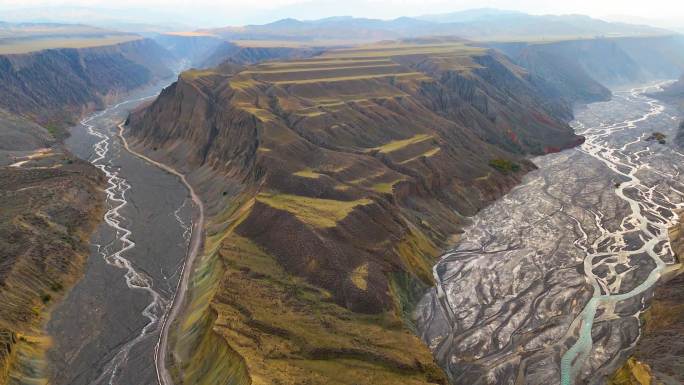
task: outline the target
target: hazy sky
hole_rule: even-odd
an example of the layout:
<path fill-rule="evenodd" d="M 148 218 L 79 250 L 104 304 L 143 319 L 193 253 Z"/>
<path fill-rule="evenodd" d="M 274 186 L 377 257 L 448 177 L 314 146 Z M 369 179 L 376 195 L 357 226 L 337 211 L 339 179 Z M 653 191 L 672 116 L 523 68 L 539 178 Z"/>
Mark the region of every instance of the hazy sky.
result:
<path fill-rule="evenodd" d="M 513 1 L 491 0 L 227 0 L 26 0 L 0 0 L 0 20 L 3 20 L 2 11 L 19 8 L 69 7 L 92 7 L 119 10 L 123 8 L 132 9 L 129 15 L 132 20 L 155 22 L 165 21 L 188 22 L 198 25 L 216 26 L 223 25 L 241 25 L 251 23 L 262 23 L 285 17 L 309 19 L 338 15 L 347 15 L 380 18 L 389 18 L 456 11 L 466 9 L 488 7 L 522 11 L 535 14 L 556 14 L 579 13 L 597 17 L 618 16 L 631 16 L 640 18 L 672 20 L 684 20 L 684 1 L 680 0 L 523 0 Z M 38 9 L 30 15 L 26 14 L 27 19 L 44 17 Z M 111 12 L 112 18 L 120 18 L 120 12 Z"/>

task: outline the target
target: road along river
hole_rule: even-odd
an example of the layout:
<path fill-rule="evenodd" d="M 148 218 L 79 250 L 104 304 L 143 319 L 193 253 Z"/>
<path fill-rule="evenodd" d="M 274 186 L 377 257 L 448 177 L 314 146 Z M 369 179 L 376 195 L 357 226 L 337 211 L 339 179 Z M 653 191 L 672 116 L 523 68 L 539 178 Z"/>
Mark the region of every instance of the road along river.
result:
<path fill-rule="evenodd" d="M 637 342 L 641 331 L 641 314 L 647 307 L 655 285 L 663 274 L 676 263 L 668 238 L 668 229 L 679 221 L 678 211 L 684 208 L 684 152 L 672 143 L 678 126 L 676 111 L 646 95 L 659 89 L 657 84 L 628 90 L 615 91 L 612 101 L 592 104 L 578 111 L 573 124 L 577 132 L 586 137 L 586 142 L 578 148 L 534 159 L 540 169 L 529 174 L 520 186 L 475 216 L 455 248 L 444 255 L 433 270 L 437 285 L 421 301 L 415 313 L 420 334 L 456 384 L 600 384 L 622 364 Z"/>
<path fill-rule="evenodd" d="M 126 151 L 119 137 L 118 124 L 125 119 L 129 111 L 144 101 L 155 96 L 166 83 L 138 91 L 121 103 L 94 114 L 72 130 L 66 146 L 76 155 L 91 162 L 105 173 L 109 184 L 106 189 L 107 209 L 103 223 L 92 238 L 93 252 L 89 259 L 84 276 L 63 301 L 54 310 L 47 328 L 54 345 L 48 353 L 50 384 L 98 384 L 143 385 L 159 383 L 155 359 L 161 328 L 177 288 L 188 250 L 192 229 L 193 202 L 187 188 L 178 177 Z"/>

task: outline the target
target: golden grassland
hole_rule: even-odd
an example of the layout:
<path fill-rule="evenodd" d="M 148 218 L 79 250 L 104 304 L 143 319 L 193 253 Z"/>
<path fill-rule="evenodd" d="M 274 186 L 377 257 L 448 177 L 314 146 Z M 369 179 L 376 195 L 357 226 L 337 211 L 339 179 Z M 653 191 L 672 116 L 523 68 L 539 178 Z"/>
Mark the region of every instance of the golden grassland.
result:
<path fill-rule="evenodd" d="M 387 64 L 394 63 L 388 58 L 374 58 L 362 59 L 354 58 L 346 59 L 328 58 L 317 56 L 316 57 L 304 60 L 299 60 L 275 62 L 268 62 L 260 64 L 255 68 L 271 69 L 286 68 L 307 68 L 313 66 L 324 67 L 342 65 L 352 65 Z"/>
<path fill-rule="evenodd" d="M 368 262 L 365 262 L 352 271 L 351 278 L 350 278 L 352 282 L 355 286 L 361 290 L 367 290 L 368 286 L 368 269 L 369 265 Z"/>
<path fill-rule="evenodd" d="M 306 178 L 314 179 L 318 179 L 322 174 L 316 172 L 309 168 L 308 168 L 301 170 L 294 173 L 293 175 Z"/>
<path fill-rule="evenodd" d="M 623 367 L 620 368 L 607 382 L 608 385 L 652 385 L 652 375 L 649 366 L 638 361 L 634 357 L 630 357 Z"/>
<path fill-rule="evenodd" d="M 174 370 L 181 383 L 205 385 L 219 383 L 264 385 L 268 384 L 353 385 L 361 383 L 423 385 L 446 382 L 444 374 L 433 361 L 431 354 L 418 338 L 406 328 L 401 309 L 403 304 L 397 303 L 397 310 L 373 315 L 355 313 L 334 303 L 330 293 L 286 272 L 272 256 L 248 239 L 237 235 L 233 230 L 249 215 L 255 200 L 238 198 L 223 212 L 213 217 L 208 224 L 204 256 L 196 267 L 190 289 L 190 300 L 174 335 Z M 361 264 L 347 277 L 361 290 L 368 290 L 368 264 Z M 301 204 L 321 204 L 323 200 L 302 201 L 303 197 L 270 197 L 271 201 L 299 210 Z M 340 217 L 340 209 L 330 215 Z M 405 252 L 415 253 L 409 246 Z"/>
<path fill-rule="evenodd" d="M 441 151 L 441 148 L 437 147 L 435 147 L 417 156 L 398 162 L 401 164 L 406 164 L 419 159 L 432 157 Z"/>
<path fill-rule="evenodd" d="M 444 380 L 443 375 L 433 362 L 430 354 L 417 337 L 405 329 L 401 318 L 392 312 L 375 315 L 358 314 L 332 303 L 330 294 L 286 273 L 271 256 L 247 239 L 231 234 L 225 241 L 220 253 L 226 264 L 226 274 L 214 306 L 219 316 L 214 327 L 244 359 L 253 384 L 355 384 L 362 383 L 385 384 L 422 384 Z M 361 265 L 350 278 L 361 288 L 367 287 L 367 267 Z"/>
<path fill-rule="evenodd" d="M 22 54 L 49 49 L 68 48 L 89 48 L 113 45 L 142 39 L 142 37 L 137 35 L 110 35 L 98 37 L 80 37 L 66 38 L 62 37 L 56 38 L 41 38 L 0 41 L 0 54 Z"/>
<path fill-rule="evenodd" d="M 300 72 L 323 71 L 335 71 L 345 69 L 363 69 L 376 68 L 399 67 L 400 65 L 396 63 L 387 62 L 383 61 L 382 64 L 373 64 L 351 65 L 342 65 L 331 67 L 299 67 L 295 66 L 291 67 L 274 67 L 277 69 L 268 69 L 268 67 L 257 68 L 257 69 L 244 71 L 241 73 L 246 74 L 254 73 L 263 74 L 272 74 L 287 73 Z M 355 63 L 347 63 L 351 64 Z"/>
<path fill-rule="evenodd" d="M 238 107 L 254 116 L 262 122 L 266 122 L 274 120 L 273 114 L 269 111 L 265 109 L 253 106 L 245 103 L 246 104 L 238 104 Z"/>
<path fill-rule="evenodd" d="M 471 60 L 474 55 L 482 54 L 486 49 L 470 46 L 461 42 L 441 42 L 426 44 L 412 44 L 397 42 L 386 42 L 381 44 L 364 45 L 347 48 L 331 49 L 311 59 L 267 62 L 247 69 L 239 74 L 231 83 L 235 88 L 244 90 L 259 82 L 284 86 L 293 85 L 311 85 L 319 83 L 344 82 L 374 79 L 407 79 L 419 81 L 430 81 L 430 77 L 423 73 L 412 70 L 398 62 L 396 58 L 421 55 L 430 57 L 432 61 L 440 67 L 459 70 L 465 70 L 480 67 Z"/>
<path fill-rule="evenodd" d="M 185 384 L 210 385 L 216 384 L 249 385 L 250 381 L 243 358 L 234 351 L 226 340 L 213 329 L 218 316 L 211 304 L 217 294 L 226 267 L 219 254 L 219 250 L 224 240 L 247 215 L 255 200 L 251 199 L 243 203 L 236 200 L 223 211 L 213 216 L 205 227 L 204 253 L 194 267 L 192 279 L 188 288 L 189 298 L 170 336 L 172 351 L 172 372 L 177 382 Z"/>
<path fill-rule="evenodd" d="M 418 134 L 408 139 L 392 141 L 388 143 L 376 148 L 380 153 L 390 153 L 398 150 L 410 145 L 426 141 L 427 140 L 432 139 L 432 136 L 424 134 Z"/>
<path fill-rule="evenodd" d="M 274 208 L 290 212 L 303 222 L 313 226 L 322 228 L 335 227 L 337 223 L 350 214 L 352 210 L 358 206 L 372 203 L 371 199 L 361 199 L 353 201 L 343 201 L 313 198 L 295 195 L 271 193 L 261 193 L 256 197 L 257 201 L 264 203 Z"/>
<path fill-rule="evenodd" d="M 186 79 L 190 80 L 213 75 L 218 75 L 219 73 L 211 69 L 205 69 L 201 70 L 197 69 L 192 69 L 182 72 L 181 76 Z"/>
<path fill-rule="evenodd" d="M 421 78 L 430 79 L 420 72 L 405 72 L 403 73 L 391 73 L 367 75 L 347 76 L 331 77 L 310 79 L 290 80 L 273 81 L 272 83 L 277 85 L 300 84 L 312 84 L 326 82 L 337 82 L 357 80 L 362 80 L 393 77 L 404 77 Z"/>
<path fill-rule="evenodd" d="M 445 41 L 418 44 L 397 42 L 357 46 L 350 48 L 329 49 L 322 54 L 306 59 L 267 62 L 249 67 L 236 74 L 230 75 L 211 70 L 187 70 L 182 76 L 189 80 L 209 76 L 227 76 L 227 85 L 238 93 L 236 105 L 263 123 L 273 122 L 276 118 L 270 108 L 260 104 L 255 95 L 272 86 L 287 88 L 278 99 L 279 108 L 284 112 L 293 114 L 305 119 L 313 119 L 338 112 L 347 105 L 356 104 L 355 108 L 364 108 L 363 103 L 374 104 L 384 100 L 406 97 L 406 93 L 400 90 L 419 87 L 421 83 L 435 81 L 430 75 L 414 68 L 409 63 L 413 60 L 422 61 L 424 57 L 441 69 L 461 71 L 467 71 L 479 67 L 472 58 L 486 51 L 481 48 L 472 47 L 462 42 Z M 434 156 L 441 150 L 435 147 L 425 148 L 420 147 L 411 153 L 401 155 L 404 159 L 393 160 L 406 163 Z M 393 152 L 392 147 L 400 148 L 428 138 L 420 137 L 404 142 L 392 143 L 378 150 L 384 153 Z"/>
<path fill-rule="evenodd" d="M 432 274 L 432 266 L 434 262 L 434 258 L 439 254 L 439 249 L 424 233 L 414 226 L 410 226 L 410 230 L 402 240 L 396 245 L 395 250 L 400 257 L 407 271 L 412 273 L 423 282 L 434 282 L 434 278 Z"/>
<path fill-rule="evenodd" d="M 407 44 L 399 42 L 397 43 L 385 43 L 366 45 L 349 48 L 344 48 L 328 51 L 320 57 L 341 59 L 344 58 L 372 58 L 415 55 L 430 55 L 445 54 L 465 56 L 479 54 L 485 52 L 484 48 L 471 46 L 461 42 L 450 42 L 431 44 Z"/>
<path fill-rule="evenodd" d="M 386 183 L 379 183 L 372 185 L 372 189 L 380 193 L 383 193 L 390 194 L 393 192 L 393 188 L 395 184 L 399 182 L 401 180 L 397 180 L 397 181 Z"/>

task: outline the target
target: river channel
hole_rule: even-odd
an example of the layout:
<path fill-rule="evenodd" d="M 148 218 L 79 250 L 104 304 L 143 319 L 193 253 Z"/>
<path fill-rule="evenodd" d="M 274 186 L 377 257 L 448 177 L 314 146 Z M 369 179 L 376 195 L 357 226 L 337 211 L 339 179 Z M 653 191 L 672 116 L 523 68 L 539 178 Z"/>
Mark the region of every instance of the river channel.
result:
<path fill-rule="evenodd" d="M 125 151 L 118 136 L 118 124 L 125 119 L 129 111 L 157 94 L 168 81 L 135 92 L 119 103 L 88 117 L 71 130 L 71 136 L 66 142 L 67 148 L 81 158 L 89 161 L 104 172 L 108 181 L 106 188 L 106 212 L 103 222 L 91 239 L 92 253 L 87 263 L 85 275 L 53 312 L 47 328 L 54 343 L 48 354 L 49 383 L 57 385 L 149 385 L 159 383 L 155 367 L 155 353 L 159 338 L 160 325 L 175 291 L 187 251 L 193 207 L 187 190 L 178 178 Z"/>
<path fill-rule="evenodd" d="M 526 176 L 522 184 L 474 217 L 454 249 L 445 254 L 433 270 L 437 285 L 421 301 L 415 313 L 419 333 L 454 382 L 460 384 L 599 384 L 619 367 L 634 348 L 641 331 L 641 314 L 646 309 L 656 283 L 675 261 L 668 238 L 668 229 L 679 221 L 678 211 L 684 208 L 684 153 L 673 142 L 678 124 L 677 111 L 648 96 L 660 88 L 657 83 L 630 89 L 616 90 L 611 101 L 591 104 L 578 110 L 572 125 L 587 140 L 581 147 L 533 159 L 539 169 Z"/>

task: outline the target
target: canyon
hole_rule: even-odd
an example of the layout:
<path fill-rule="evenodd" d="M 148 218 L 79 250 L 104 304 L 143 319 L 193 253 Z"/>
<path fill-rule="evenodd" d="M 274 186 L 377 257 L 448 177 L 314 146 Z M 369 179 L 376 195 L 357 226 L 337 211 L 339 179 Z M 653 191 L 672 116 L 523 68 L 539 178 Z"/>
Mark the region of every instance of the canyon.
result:
<path fill-rule="evenodd" d="M 676 346 L 663 355 L 657 346 L 680 331 L 678 306 L 681 192 L 679 179 L 681 83 L 661 82 L 684 73 L 684 38 L 645 28 L 629 37 L 510 42 L 426 36 L 452 25 L 384 23 L 343 19 L 312 22 L 283 21 L 272 25 L 159 34 L 150 38 L 86 29 L 87 36 L 118 40 L 112 44 L 0 54 L 0 190 L 5 199 L 0 237 L 7 255 L 0 263 L 0 383 L 108 384 L 395 384 L 606 383 L 643 385 L 644 372 L 654 381 L 677 384 Z M 299 35 L 311 30 L 335 31 L 363 23 L 364 43 L 307 42 Z M 624 31 L 625 26 L 596 24 L 583 32 Z M 245 38 L 286 36 L 296 42 L 239 40 Z M 539 18 L 540 25 L 559 21 Z"/>
<path fill-rule="evenodd" d="M 89 34 L 80 43 L 86 48 L 69 48 L 13 53 L 0 55 L 2 84 L 0 90 L 0 170 L 3 176 L 2 235 L 3 248 L 1 290 L 3 311 L 0 317 L 2 332 L 2 354 L 0 358 L 0 382 L 15 384 L 45 380 L 47 361 L 46 354 L 53 342 L 44 328 L 51 312 L 73 294 L 70 289 L 79 281 L 91 259 L 90 236 L 101 220 L 107 204 L 102 193 L 107 178 L 88 162 L 84 154 L 75 155 L 63 142 L 69 126 L 80 120 L 82 116 L 109 103 L 118 96 L 173 73 L 167 66 L 163 48 L 150 40 L 125 38 L 123 43 L 101 46 L 90 46 Z"/>
<path fill-rule="evenodd" d="M 196 274 L 211 274 L 212 279 L 192 287 L 186 318 L 180 320 L 173 356 L 181 383 L 202 383 L 220 378 L 241 383 L 276 380 L 287 384 L 303 377 L 315 383 L 341 381 L 330 374 L 342 369 L 352 378 L 373 378 L 374 384 L 394 381 L 398 372 L 407 371 L 420 382 L 445 382 L 431 365 L 417 340 L 402 340 L 411 349 L 381 346 L 399 337 L 384 335 L 389 330 L 408 332 L 420 293 L 441 279 L 431 271 L 435 256 L 456 239 L 463 239 L 462 230 L 472 216 L 519 183 L 522 176 L 536 167 L 523 156 L 554 152 L 583 143 L 568 127 L 574 104 L 607 100 L 612 94 L 602 83 L 612 62 L 607 61 L 604 68 L 568 61 L 556 71 L 574 75 L 557 82 L 543 69 L 512 55 L 513 61 L 491 50 L 448 40 L 420 39 L 347 49 L 332 49 L 309 59 L 246 65 L 228 63 L 215 69 L 186 72 L 151 105 L 129 116 L 126 133 L 136 149 L 184 171 L 208 204 L 207 251 Z M 679 58 L 662 72 L 648 72 L 650 66 L 631 50 L 631 56 L 644 77 L 670 76 L 680 64 Z M 577 42 L 590 48 L 587 60 L 602 64 L 603 47 L 616 41 Z M 446 361 L 439 361 L 455 383 L 480 378 L 483 383 L 503 383 L 478 372 L 457 380 Z M 615 83 L 636 73 L 626 65 L 611 75 Z M 577 313 L 589 298 L 579 295 L 564 310 Z M 368 315 L 376 317 L 386 332 L 368 333 Z M 560 381 L 560 371 L 537 376 L 539 383 Z M 662 46 L 679 47 L 680 39 L 663 38 Z M 358 362 L 383 362 L 382 367 L 360 368 Z M 565 49 L 569 57 L 574 49 L 571 43 L 557 43 Z M 420 333 L 432 349 L 432 336 Z M 223 358 L 205 356 L 216 349 Z M 602 369 L 607 377 L 615 365 Z M 200 303 L 213 294 L 210 304 Z M 553 55 L 540 49 L 543 58 Z"/>

